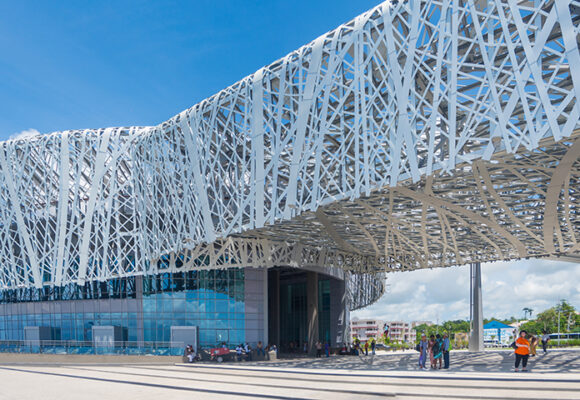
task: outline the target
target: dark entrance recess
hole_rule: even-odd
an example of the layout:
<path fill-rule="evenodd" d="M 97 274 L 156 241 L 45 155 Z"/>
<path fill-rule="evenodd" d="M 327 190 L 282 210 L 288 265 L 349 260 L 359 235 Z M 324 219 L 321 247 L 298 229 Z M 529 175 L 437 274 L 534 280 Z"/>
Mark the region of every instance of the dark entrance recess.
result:
<path fill-rule="evenodd" d="M 333 339 L 344 316 L 338 322 L 337 315 L 344 311 L 343 305 L 344 285 L 342 281 L 319 273 L 290 268 L 271 268 L 268 273 L 268 304 L 269 338 L 271 343 L 278 345 L 281 352 L 286 353 L 303 353 L 304 342 L 314 342 L 319 339 L 322 343 L 328 342 L 331 346 L 335 346 L 340 340 Z M 313 343 L 309 343 L 309 352 L 313 351 Z M 336 301 L 332 301 L 332 296 L 336 297 Z M 332 322 L 335 318 L 334 329 Z"/>

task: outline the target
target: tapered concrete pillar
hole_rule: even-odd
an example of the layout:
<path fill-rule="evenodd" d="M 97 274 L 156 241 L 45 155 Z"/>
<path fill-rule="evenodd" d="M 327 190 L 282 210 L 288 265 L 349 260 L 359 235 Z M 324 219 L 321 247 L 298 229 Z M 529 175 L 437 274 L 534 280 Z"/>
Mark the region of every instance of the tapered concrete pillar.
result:
<path fill-rule="evenodd" d="M 335 347 L 339 347 L 344 343 L 348 343 L 348 334 L 349 314 L 347 304 L 347 299 L 344 280 L 331 279 L 330 284 L 330 340 L 331 338 L 330 346 Z"/>
<path fill-rule="evenodd" d="M 319 339 L 319 327 L 318 304 L 318 273 L 307 271 L 307 281 L 306 285 L 307 293 L 307 304 L 308 338 L 308 348 L 310 354 L 314 354 L 316 350 L 315 344 Z"/>
<path fill-rule="evenodd" d="M 469 349 L 470 352 L 479 352 L 484 350 L 483 335 L 483 321 L 482 300 L 481 277 L 481 263 L 472 263 L 470 266 L 470 283 L 471 281 L 470 290 L 470 326 Z"/>

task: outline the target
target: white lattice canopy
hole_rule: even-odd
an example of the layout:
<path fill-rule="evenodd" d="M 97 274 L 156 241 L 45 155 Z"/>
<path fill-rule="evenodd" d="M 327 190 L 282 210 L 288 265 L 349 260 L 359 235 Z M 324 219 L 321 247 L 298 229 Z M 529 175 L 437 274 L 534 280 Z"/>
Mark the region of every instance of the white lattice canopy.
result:
<path fill-rule="evenodd" d="M 580 251 L 579 189 L 580 161 L 580 52 L 580 1 L 560 0 L 419 1 L 409 0 L 382 4 L 158 126 L 68 131 L 0 144 L 0 288 L 52 285 L 196 268 L 255 267 L 321 265 L 346 269 L 357 287 L 355 304 L 369 303 L 379 295 L 383 287 L 373 274 L 394 270 L 456 265 L 473 262 L 568 254 Z"/>

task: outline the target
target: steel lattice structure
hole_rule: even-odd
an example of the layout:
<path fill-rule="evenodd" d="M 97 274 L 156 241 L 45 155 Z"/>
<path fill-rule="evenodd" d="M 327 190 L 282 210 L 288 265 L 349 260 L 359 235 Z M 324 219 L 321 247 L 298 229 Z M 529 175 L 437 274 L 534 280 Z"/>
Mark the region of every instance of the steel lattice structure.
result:
<path fill-rule="evenodd" d="M 58 132 L 29 139 L 3 142 L 0 154 L 0 288 L 55 285 L 194 268 L 256 267 L 325 265 L 343 268 L 349 273 L 353 306 L 368 304 L 382 293 L 382 282 L 373 275 L 392 270 L 457 265 L 462 263 L 572 253 L 580 250 L 578 194 L 580 167 L 580 69 L 579 39 L 580 2 L 567 0 L 440 0 L 408 0 L 382 4 L 158 126 Z"/>

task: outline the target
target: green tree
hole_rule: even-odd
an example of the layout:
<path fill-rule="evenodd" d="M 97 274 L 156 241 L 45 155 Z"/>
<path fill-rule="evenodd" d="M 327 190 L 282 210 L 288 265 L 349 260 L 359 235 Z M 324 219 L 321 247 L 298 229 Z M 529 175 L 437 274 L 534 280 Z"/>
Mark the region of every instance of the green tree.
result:
<path fill-rule="evenodd" d="M 428 337 L 431 335 L 442 334 L 445 332 L 449 333 L 450 339 L 454 339 L 455 333 L 460 332 L 469 332 L 469 322 L 462 320 L 457 320 L 453 321 L 447 321 L 440 325 L 433 324 L 433 325 L 422 324 L 414 327 L 417 333 L 417 341 L 420 340 L 421 334 L 425 333 Z"/>
<path fill-rule="evenodd" d="M 557 305 L 546 310 L 538 314 L 535 320 L 532 320 L 522 325 L 521 329 L 535 334 L 539 334 L 545 330 L 550 333 L 554 333 L 558 332 L 558 325 L 561 333 L 573 332 L 580 324 L 580 319 L 573 306 L 569 304 L 566 300 L 561 300 Z"/>

